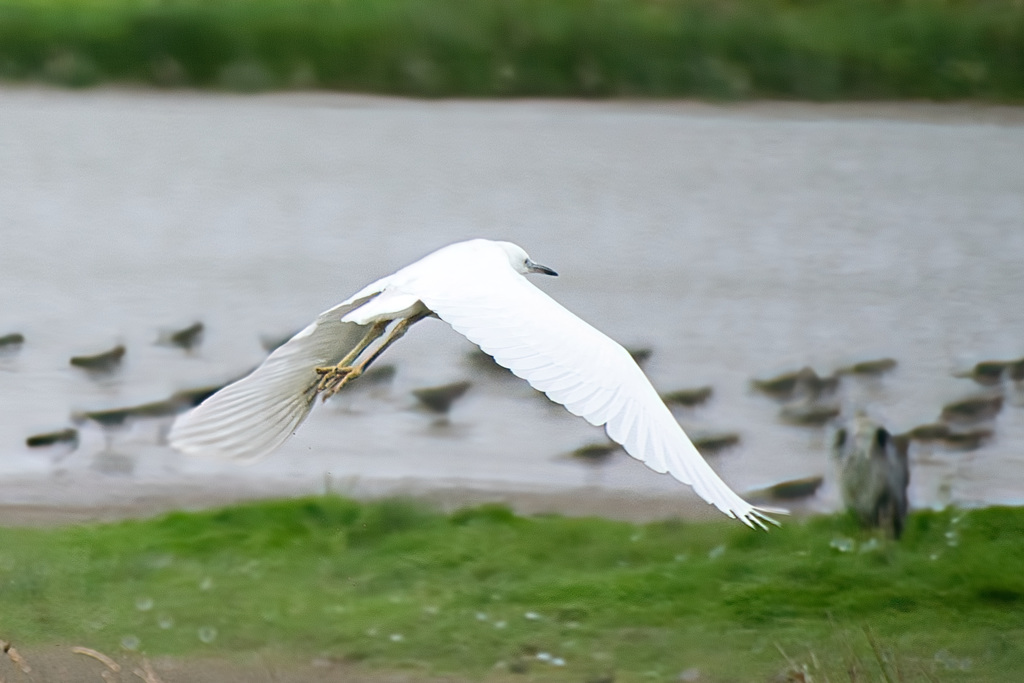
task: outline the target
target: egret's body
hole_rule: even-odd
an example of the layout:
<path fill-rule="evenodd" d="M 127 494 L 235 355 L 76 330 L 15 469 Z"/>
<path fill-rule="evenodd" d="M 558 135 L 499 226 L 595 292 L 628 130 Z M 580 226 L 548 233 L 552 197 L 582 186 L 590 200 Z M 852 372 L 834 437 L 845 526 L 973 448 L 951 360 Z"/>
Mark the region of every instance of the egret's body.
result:
<path fill-rule="evenodd" d="M 656 472 L 671 474 L 730 517 L 737 517 L 750 526 L 771 520 L 732 491 L 704 461 L 633 359 L 624 348 L 562 307 L 522 276 L 532 272 L 556 274 L 532 262 L 522 249 L 508 242 L 473 240 L 449 245 L 368 286 L 330 310 L 274 352 L 255 372 L 222 390 L 176 422 L 170 434 L 170 443 L 184 452 L 213 453 L 248 459 L 264 456 L 280 445 L 305 418 L 318 394 L 330 395 L 361 372 L 416 321 L 434 314 L 539 391 L 592 424 L 606 426 L 607 435 Z M 396 321 L 384 342 L 357 366 L 353 363 Z"/>

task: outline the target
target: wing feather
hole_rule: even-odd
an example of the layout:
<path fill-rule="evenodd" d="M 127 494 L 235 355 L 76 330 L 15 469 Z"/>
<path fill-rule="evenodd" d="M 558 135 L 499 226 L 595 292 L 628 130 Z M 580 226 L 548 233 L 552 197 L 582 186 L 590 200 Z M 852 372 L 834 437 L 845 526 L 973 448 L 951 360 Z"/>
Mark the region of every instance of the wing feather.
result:
<path fill-rule="evenodd" d="M 365 328 L 357 324 L 341 322 L 342 316 L 367 301 L 365 297 L 350 303 L 342 304 L 322 313 L 316 320 L 275 351 L 254 371 L 210 396 L 194 409 L 178 417 L 168 436 L 172 446 L 185 453 L 211 455 L 250 461 L 265 457 L 282 444 L 308 416 L 315 399 L 315 388 L 319 379 L 315 367 L 336 364 L 355 346 L 365 333 Z"/>
<path fill-rule="evenodd" d="M 668 473 L 694 489 L 697 494 L 729 516 L 736 517 L 751 527 L 774 521 L 732 491 L 703 459 L 638 366 L 625 349 L 560 305 L 511 269 L 506 273 L 491 270 L 483 278 L 477 273 L 470 288 L 426 287 L 418 294 L 426 306 L 506 368 L 592 424 L 605 426 L 610 438 L 623 445 L 627 452 L 659 473 Z M 472 294 L 453 295 L 453 290 L 464 292 L 471 288 Z"/>
<path fill-rule="evenodd" d="M 611 392 L 602 390 L 587 399 L 586 403 L 578 406 L 578 410 L 581 415 L 607 415 L 614 406 L 618 398 L 617 392 L 613 391 Z"/>
<path fill-rule="evenodd" d="M 602 419 L 598 424 L 604 424 L 603 414 L 588 411 L 588 407 L 593 399 L 604 394 L 604 389 L 599 386 L 582 384 L 570 391 L 561 392 L 558 402 L 564 405 L 569 411 L 575 415 L 583 417 L 590 415 L 596 416 L 600 415 Z"/>

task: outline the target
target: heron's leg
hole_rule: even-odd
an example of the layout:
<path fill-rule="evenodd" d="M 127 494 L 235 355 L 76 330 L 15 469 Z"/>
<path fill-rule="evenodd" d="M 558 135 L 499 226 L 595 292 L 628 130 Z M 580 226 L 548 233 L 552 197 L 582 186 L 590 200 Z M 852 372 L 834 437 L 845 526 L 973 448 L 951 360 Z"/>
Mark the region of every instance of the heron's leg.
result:
<path fill-rule="evenodd" d="M 343 386 L 353 369 L 352 364 L 358 356 L 385 332 L 389 321 L 374 322 L 359 343 L 334 366 L 318 367 L 314 370 L 322 377 L 316 387 L 317 392 L 333 388 L 335 389 L 325 396 L 333 395 Z"/>

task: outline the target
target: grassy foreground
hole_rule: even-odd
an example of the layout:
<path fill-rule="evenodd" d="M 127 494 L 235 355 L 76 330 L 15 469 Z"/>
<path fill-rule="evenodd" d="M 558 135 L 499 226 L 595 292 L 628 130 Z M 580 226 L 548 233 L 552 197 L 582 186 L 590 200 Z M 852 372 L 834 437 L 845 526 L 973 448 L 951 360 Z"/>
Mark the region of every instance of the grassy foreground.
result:
<path fill-rule="evenodd" d="M 760 97 L 824 100 L 878 98 L 1024 100 L 1024 3 L 1014 0 L 83 0 L 0 0 L 0 79 L 42 81 L 78 86 L 114 82 L 245 90 L 315 88 L 425 96 L 678 96 L 724 99 Z"/>
<path fill-rule="evenodd" d="M 246 505 L 205 513 L 176 513 L 154 520 L 50 529 L 0 528 L 0 637 L 25 650 L 50 644 L 80 645 L 114 653 L 130 650 L 149 655 L 236 656 L 257 652 L 302 662 L 317 657 L 355 661 L 368 668 L 478 677 L 524 672 L 542 679 L 590 681 L 613 675 L 617 681 L 676 680 L 681 672 L 697 668 L 703 681 L 767 681 L 784 669 L 806 667 L 816 680 L 1018 681 L 1024 661 L 1024 509 L 998 509 L 913 514 L 904 540 L 896 544 L 860 531 L 844 516 L 795 521 L 769 533 L 752 532 L 735 523 L 660 523 L 641 526 L 596 519 L 521 518 L 501 507 L 483 506 L 446 516 L 400 500 L 361 504 L 331 497 Z M 0 677 L 14 678 L 0 660 Z"/>

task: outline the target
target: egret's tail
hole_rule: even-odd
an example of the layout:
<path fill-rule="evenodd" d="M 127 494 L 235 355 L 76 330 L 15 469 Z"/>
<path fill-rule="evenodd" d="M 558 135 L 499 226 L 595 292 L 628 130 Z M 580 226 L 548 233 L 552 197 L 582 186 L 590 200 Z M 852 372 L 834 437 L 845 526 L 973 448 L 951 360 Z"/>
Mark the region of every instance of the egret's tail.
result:
<path fill-rule="evenodd" d="M 168 436 L 171 446 L 185 453 L 217 456 L 251 461 L 269 455 L 294 433 L 312 409 L 319 377 L 314 368 L 336 364 L 363 336 L 365 329 L 353 323 L 342 323 L 340 319 L 353 305 L 337 306 L 321 314 L 317 320 L 276 350 L 252 373 L 220 390 L 189 412 L 178 417 Z"/>

